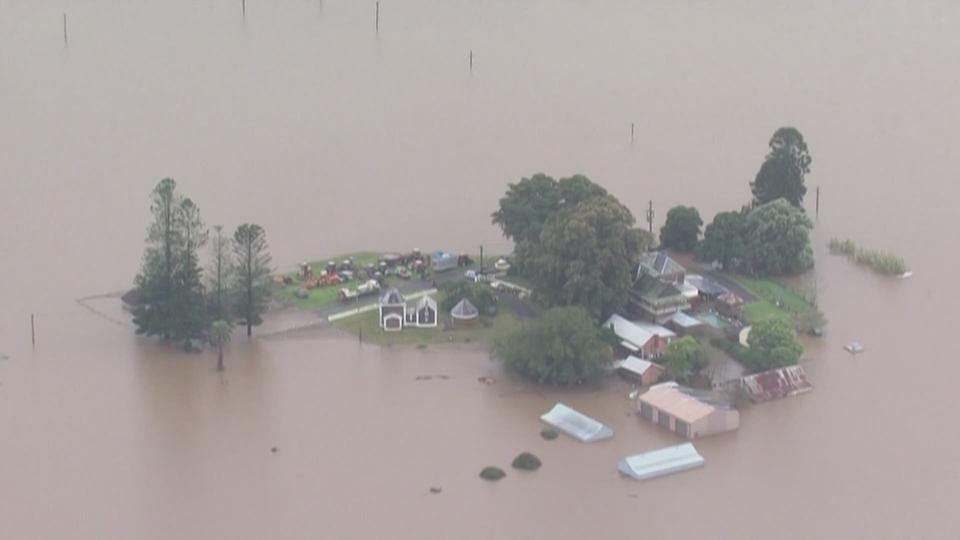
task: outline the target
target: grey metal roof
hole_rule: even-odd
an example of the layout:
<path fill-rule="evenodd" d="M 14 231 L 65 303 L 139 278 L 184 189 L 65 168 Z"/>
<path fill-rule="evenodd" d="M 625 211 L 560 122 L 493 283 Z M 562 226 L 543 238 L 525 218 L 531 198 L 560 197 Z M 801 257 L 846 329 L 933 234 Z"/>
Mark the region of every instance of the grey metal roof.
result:
<path fill-rule="evenodd" d="M 645 271 L 658 278 L 663 275 L 669 276 L 680 273 L 685 273 L 685 268 L 663 252 L 658 251 L 641 253 L 637 277 L 639 278 L 641 272 Z"/>
<path fill-rule="evenodd" d="M 381 305 L 401 305 L 405 304 L 405 300 L 402 294 L 395 288 L 390 288 L 385 291 L 382 295 L 380 301 Z"/>
<path fill-rule="evenodd" d="M 704 458 L 698 453 L 693 445 L 689 443 L 660 449 L 627 457 L 620 461 L 617 468 L 620 472 L 639 480 L 651 478 L 703 466 Z"/>
<path fill-rule="evenodd" d="M 458 318 L 473 318 L 479 316 L 479 311 L 468 299 L 464 298 L 453 307 L 451 311 L 451 316 Z"/>

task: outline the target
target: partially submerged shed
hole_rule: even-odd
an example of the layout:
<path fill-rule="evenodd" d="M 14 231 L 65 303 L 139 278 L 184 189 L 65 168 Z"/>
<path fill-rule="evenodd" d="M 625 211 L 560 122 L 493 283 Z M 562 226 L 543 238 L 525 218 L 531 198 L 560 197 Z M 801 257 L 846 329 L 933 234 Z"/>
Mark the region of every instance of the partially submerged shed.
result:
<path fill-rule="evenodd" d="M 677 445 L 627 457 L 620 461 L 617 469 L 623 474 L 639 480 L 647 479 L 683 471 L 703 466 L 704 460 L 691 443 Z"/>
<path fill-rule="evenodd" d="M 663 367 L 648 360 L 644 360 L 632 355 L 624 359 L 614 363 L 614 367 L 623 375 L 637 380 L 641 385 L 646 386 L 654 384 L 664 375 L 665 371 Z"/>
<path fill-rule="evenodd" d="M 688 388 L 673 382 L 657 384 L 638 398 L 641 417 L 688 438 L 693 439 L 713 434 L 737 429 L 739 425 L 739 413 L 729 405 L 727 401 L 709 393 Z"/>
<path fill-rule="evenodd" d="M 813 388 L 806 376 L 805 372 L 801 366 L 797 365 L 767 371 L 744 377 L 740 380 L 742 390 L 751 401 L 756 402 L 768 401 L 810 392 Z"/>
<path fill-rule="evenodd" d="M 613 437 L 613 430 L 600 422 L 573 409 L 562 403 L 557 403 L 552 409 L 540 417 L 545 423 L 583 442 L 593 442 Z"/>

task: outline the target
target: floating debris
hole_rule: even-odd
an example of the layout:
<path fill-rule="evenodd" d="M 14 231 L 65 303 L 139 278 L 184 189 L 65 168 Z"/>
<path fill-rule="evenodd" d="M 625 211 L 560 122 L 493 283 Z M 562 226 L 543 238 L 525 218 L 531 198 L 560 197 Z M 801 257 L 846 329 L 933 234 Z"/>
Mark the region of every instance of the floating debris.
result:
<path fill-rule="evenodd" d="M 434 486 L 429 488 L 430 493 L 437 494 L 441 493 L 443 488 Z"/>
<path fill-rule="evenodd" d="M 628 394 L 628 398 L 631 400 L 635 400 L 639 397 L 640 393 L 639 389 L 634 389 Z"/>
<path fill-rule="evenodd" d="M 857 354 L 864 351 L 865 347 L 858 341 L 854 341 L 844 346 L 845 350 L 852 354 Z"/>
<path fill-rule="evenodd" d="M 417 381 L 424 380 L 432 380 L 433 377 L 429 375 L 419 375 L 415 377 L 415 380 L 419 380 Z"/>
<path fill-rule="evenodd" d="M 278 447 L 274 446 L 270 448 L 272 453 L 277 453 L 278 451 Z"/>
<path fill-rule="evenodd" d="M 912 271 L 907 271 L 905 272 L 899 276 L 902 279 L 906 279 L 912 277 L 913 273 Z"/>
<path fill-rule="evenodd" d="M 448 380 L 451 378 L 450 376 L 441 374 L 442 375 L 437 375 L 436 377 L 441 380 Z"/>
<path fill-rule="evenodd" d="M 4 353 L 0 353 L 0 360 L 7 360 L 11 357 L 8 354 Z"/>
<path fill-rule="evenodd" d="M 482 376 L 478 378 L 478 382 L 489 385 L 493 384 L 497 381 L 491 377 Z"/>

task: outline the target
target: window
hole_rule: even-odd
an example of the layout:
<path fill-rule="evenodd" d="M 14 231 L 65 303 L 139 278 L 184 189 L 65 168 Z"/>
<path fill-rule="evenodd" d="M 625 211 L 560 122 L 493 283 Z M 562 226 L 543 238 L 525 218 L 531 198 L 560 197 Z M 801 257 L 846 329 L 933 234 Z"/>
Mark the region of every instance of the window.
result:
<path fill-rule="evenodd" d="M 640 412 L 642 417 L 652 421 L 653 417 L 653 410 L 652 406 L 646 403 L 641 402 Z"/>
<path fill-rule="evenodd" d="M 662 411 L 658 411 L 658 424 L 670 430 L 670 415 Z"/>
<path fill-rule="evenodd" d="M 678 419 L 675 422 L 675 431 L 679 434 L 685 437 L 689 437 L 689 424 Z"/>

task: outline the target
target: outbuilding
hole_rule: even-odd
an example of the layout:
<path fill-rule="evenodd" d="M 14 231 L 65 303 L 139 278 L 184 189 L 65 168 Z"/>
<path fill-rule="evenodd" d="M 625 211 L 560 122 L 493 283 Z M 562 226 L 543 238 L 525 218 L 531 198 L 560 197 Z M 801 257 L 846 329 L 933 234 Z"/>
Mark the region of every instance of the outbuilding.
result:
<path fill-rule="evenodd" d="M 416 325 L 419 327 L 436 327 L 438 323 L 438 314 L 437 303 L 431 296 L 427 295 L 420 299 L 416 307 Z"/>
<path fill-rule="evenodd" d="M 402 294 L 395 288 L 390 288 L 381 295 L 379 305 L 379 323 L 380 327 L 387 331 L 398 331 L 402 330 L 406 317 L 406 302 Z"/>
<path fill-rule="evenodd" d="M 452 326 L 455 328 L 460 328 L 473 326 L 479 318 L 479 311 L 468 299 L 464 298 L 451 309 Z"/>
<path fill-rule="evenodd" d="M 648 386 L 656 383 L 665 374 L 665 370 L 661 365 L 630 355 L 626 359 L 615 362 L 614 366 L 620 374 L 626 377 L 637 381 L 643 386 Z"/>
<path fill-rule="evenodd" d="M 639 406 L 640 416 L 680 435 L 692 439 L 727 431 L 736 430 L 739 426 L 739 413 L 725 401 L 710 394 L 681 386 L 674 382 L 656 384 L 647 392 L 639 397 Z"/>
<path fill-rule="evenodd" d="M 614 314 L 602 325 L 611 329 L 620 341 L 620 353 L 618 357 L 623 358 L 632 355 L 641 359 L 654 358 L 658 357 L 664 353 L 667 347 L 676 334 L 665 327 L 653 324 L 628 320 L 620 315 Z"/>

